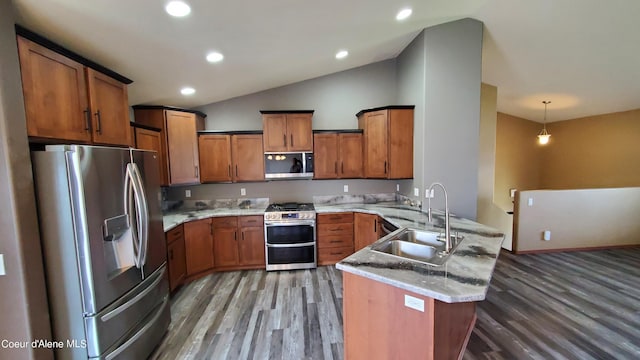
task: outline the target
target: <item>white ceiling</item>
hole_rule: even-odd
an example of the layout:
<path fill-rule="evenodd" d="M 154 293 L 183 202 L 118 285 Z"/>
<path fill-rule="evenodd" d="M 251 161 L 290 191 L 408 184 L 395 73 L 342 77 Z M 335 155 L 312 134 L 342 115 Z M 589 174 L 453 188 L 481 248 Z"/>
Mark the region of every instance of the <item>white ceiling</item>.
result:
<path fill-rule="evenodd" d="M 253 0 L 187 0 L 193 11 L 186 18 L 172 18 L 164 12 L 164 0 L 14 0 L 18 23 L 98 63 L 134 80 L 129 89 L 130 104 L 159 104 L 183 107 L 194 107 L 308 79 L 395 57 L 422 28 L 467 17 L 478 19 L 485 24 L 483 51 L 483 81 L 498 87 L 498 111 L 542 122 L 544 100 L 550 100 L 548 122 L 585 116 L 640 108 L 640 1 L 636 0 L 350 0 Z M 395 12 L 406 6 L 413 7 L 413 15 L 403 23 L 395 21 Z M 226 56 L 220 64 L 206 63 L 205 56 L 210 50 L 218 50 Z M 333 55 L 341 48 L 349 49 L 349 57 L 338 62 Z M 197 93 L 186 98 L 178 92 L 184 86 L 194 87 Z"/>

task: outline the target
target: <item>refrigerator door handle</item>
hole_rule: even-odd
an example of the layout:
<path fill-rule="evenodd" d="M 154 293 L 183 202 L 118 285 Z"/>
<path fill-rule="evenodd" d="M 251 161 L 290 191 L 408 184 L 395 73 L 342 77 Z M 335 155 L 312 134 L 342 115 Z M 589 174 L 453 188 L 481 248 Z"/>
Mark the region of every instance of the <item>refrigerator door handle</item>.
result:
<path fill-rule="evenodd" d="M 134 191 L 132 167 L 130 162 L 126 167 L 125 177 L 124 192 L 124 208 L 125 214 L 129 219 L 132 239 L 132 243 L 134 252 L 134 263 L 138 268 L 140 267 L 139 260 L 139 255 L 140 249 L 138 236 L 137 229 L 133 227 L 134 221 L 137 223 L 137 215 L 135 220 L 133 219 L 133 214 L 135 211 L 135 189 Z"/>
<path fill-rule="evenodd" d="M 146 259 L 148 250 L 149 228 L 149 212 L 147 200 L 144 187 L 138 166 L 134 163 L 132 163 L 134 172 L 134 176 L 135 182 L 137 188 L 141 209 L 139 213 L 142 226 L 141 231 L 142 233 L 140 237 L 141 248 L 141 252 L 140 261 L 141 267 L 146 264 Z"/>
<path fill-rule="evenodd" d="M 144 220 L 143 216 L 144 210 L 144 203 L 141 198 L 141 194 L 136 173 L 136 168 L 135 163 L 130 163 L 126 166 L 130 169 L 132 189 L 133 187 L 136 220 L 137 241 L 136 246 L 137 250 L 136 259 L 136 265 L 139 269 L 143 269 L 143 258 L 145 249 L 144 246 Z M 141 275 L 144 279 L 144 274 Z"/>

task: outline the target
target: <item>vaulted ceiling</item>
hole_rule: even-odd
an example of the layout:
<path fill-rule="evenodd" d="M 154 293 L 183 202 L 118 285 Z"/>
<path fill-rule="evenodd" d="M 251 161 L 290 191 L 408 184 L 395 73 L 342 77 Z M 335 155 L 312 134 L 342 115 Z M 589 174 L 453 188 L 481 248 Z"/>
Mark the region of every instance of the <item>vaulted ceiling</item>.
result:
<path fill-rule="evenodd" d="M 14 0 L 18 23 L 135 81 L 129 88 L 130 104 L 160 104 L 184 107 L 194 107 L 308 79 L 391 58 L 396 57 L 421 29 L 470 16 L 485 23 L 483 50 L 483 81 L 498 87 L 498 111 L 536 121 L 543 121 L 543 100 L 550 100 L 548 121 L 553 121 L 640 108 L 640 0 L 542 0 L 536 1 L 514 0 L 336 0 L 314 1 L 303 0 L 235 1 L 186 0 L 192 11 L 184 18 L 173 18 L 164 11 L 165 1 L 141 0 Z M 205 61 L 206 53 L 214 50 L 224 53 L 224 60 L 218 64 Z M 413 15 L 405 21 L 396 21 L 395 14 L 404 7 L 412 7 Z M 197 92 L 189 96 L 180 95 L 180 88 L 192 86 Z M 349 50 L 348 58 L 337 60 L 334 56 L 339 49 Z"/>

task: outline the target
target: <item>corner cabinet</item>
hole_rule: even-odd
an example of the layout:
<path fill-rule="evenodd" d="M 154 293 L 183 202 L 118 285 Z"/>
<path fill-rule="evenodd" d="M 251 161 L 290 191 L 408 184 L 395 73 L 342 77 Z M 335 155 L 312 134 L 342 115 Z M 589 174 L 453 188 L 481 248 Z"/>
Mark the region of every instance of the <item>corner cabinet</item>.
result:
<path fill-rule="evenodd" d="M 200 169 L 197 131 L 204 129 L 204 120 L 206 115 L 200 112 L 160 106 L 139 105 L 134 107 L 135 123 L 160 129 L 160 155 L 162 176 L 160 184 L 164 186 L 173 185 L 192 184 L 200 182 Z"/>
<path fill-rule="evenodd" d="M 318 131 L 314 133 L 314 179 L 363 178 L 363 138 L 362 131 L 350 132 L 336 132 Z"/>
<path fill-rule="evenodd" d="M 309 152 L 313 151 L 312 118 L 314 110 L 276 111 L 265 111 L 261 111 L 263 120 L 264 152 L 291 152 L 302 151 Z"/>
<path fill-rule="evenodd" d="M 357 114 L 359 128 L 363 130 L 364 178 L 401 179 L 413 178 L 413 140 L 414 106 L 388 106 L 386 107 L 364 110 Z"/>
<path fill-rule="evenodd" d="M 27 127 L 27 133 L 31 140 L 42 142 L 69 142 L 110 145 L 129 146 L 131 142 L 127 86 L 123 81 L 132 82 L 124 77 L 119 80 L 88 67 L 62 54 L 18 35 L 17 40 L 21 71 Z"/>
<path fill-rule="evenodd" d="M 201 174 L 201 183 L 214 182 L 237 182 L 264 181 L 264 173 L 263 140 L 262 133 L 255 133 L 224 134 L 213 134 L 201 133 L 198 138 Z"/>

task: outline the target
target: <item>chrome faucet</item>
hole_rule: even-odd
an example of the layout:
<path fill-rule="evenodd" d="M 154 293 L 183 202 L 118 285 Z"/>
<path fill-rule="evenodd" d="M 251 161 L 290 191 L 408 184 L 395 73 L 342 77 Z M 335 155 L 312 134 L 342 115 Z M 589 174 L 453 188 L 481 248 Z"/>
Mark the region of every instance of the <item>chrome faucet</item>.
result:
<path fill-rule="evenodd" d="M 450 227 L 450 214 L 448 204 L 448 197 L 447 192 L 443 184 L 439 183 L 440 182 L 436 182 L 431 184 L 428 190 L 427 190 L 429 195 L 428 200 L 428 219 L 430 223 L 432 222 L 431 195 L 432 190 L 436 186 L 440 186 L 444 192 L 445 200 L 445 244 L 446 248 L 445 252 L 448 253 L 452 250 L 452 245 Z"/>

